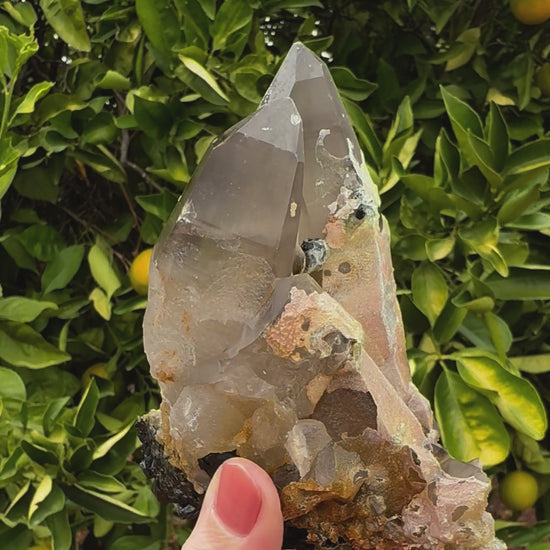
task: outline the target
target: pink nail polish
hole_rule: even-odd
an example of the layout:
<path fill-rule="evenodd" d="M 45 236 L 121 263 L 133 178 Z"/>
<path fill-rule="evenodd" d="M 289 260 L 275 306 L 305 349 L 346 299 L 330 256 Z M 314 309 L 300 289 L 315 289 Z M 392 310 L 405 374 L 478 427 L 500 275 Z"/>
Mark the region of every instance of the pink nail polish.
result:
<path fill-rule="evenodd" d="M 251 532 L 257 520 L 262 504 L 261 492 L 254 481 L 248 474 L 245 469 L 235 464 L 230 463 L 222 465 L 219 484 L 214 507 L 216 513 L 227 528 L 241 536 L 246 536 Z"/>

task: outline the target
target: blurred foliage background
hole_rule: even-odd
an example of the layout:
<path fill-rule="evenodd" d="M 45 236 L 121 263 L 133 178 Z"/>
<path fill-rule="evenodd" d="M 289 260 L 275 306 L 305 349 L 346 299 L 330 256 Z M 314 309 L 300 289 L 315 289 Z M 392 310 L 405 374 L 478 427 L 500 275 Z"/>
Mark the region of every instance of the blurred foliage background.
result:
<path fill-rule="evenodd" d="M 150 378 L 142 347 L 141 326 L 146 299 L 133 291 L 126 273 L 138 252 L 153 245 L 169 213 L 212 139 L 254 110 L 292 42 L 299 39 L 328 62 L 359 137 L 392 230 L 392 250 L 414 381 L 434 406 L 446 448 L 462 460 L 480 459 L 494 479 L 520 467 L 537 477 L 540 498 L 527 517 L 514 515 L 495 502 L 501 535 L 512 546 L 531 548 L 550 533 L 550 453 L 546 434 L 550 368 L 550 136 L 550 23 L 526 25 L 516 20 L 505 0 L 81 0 L 0 1 L 0 283 L 0 547 L 11 550 L 54 549 L 158 550 L 179 547 L 187 532 L 153 496 L 139 465 L 139 446 L 133 425 L 137 416 L 159 405 L 159 392 Z"/>

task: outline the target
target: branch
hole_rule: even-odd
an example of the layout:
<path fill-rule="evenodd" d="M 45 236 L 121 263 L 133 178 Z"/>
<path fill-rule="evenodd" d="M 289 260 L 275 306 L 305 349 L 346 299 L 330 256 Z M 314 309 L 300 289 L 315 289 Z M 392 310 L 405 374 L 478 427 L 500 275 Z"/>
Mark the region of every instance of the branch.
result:
<path fill-rule="evenodd" d="M 164 188 L 154 181 L 149 174 L 138 165 L 131 161 L 125 160 L 124 165 L 133 170 L 141 176 L 144 181 L 145 181 L 154 188 L 160 192 L 164 192 Z"/>

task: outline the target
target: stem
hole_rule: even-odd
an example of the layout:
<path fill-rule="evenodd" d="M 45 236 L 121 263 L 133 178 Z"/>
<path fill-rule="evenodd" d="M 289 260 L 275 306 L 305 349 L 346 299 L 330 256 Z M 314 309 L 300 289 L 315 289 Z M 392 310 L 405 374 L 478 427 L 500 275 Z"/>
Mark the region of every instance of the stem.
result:
<path fill-rule="evenodd" d="M 154 188 L 160 192 L 164 192 L 164 188 L 158 184 L 157 184 L 155 180 L 151 177 L 138 165 L 133 162 L 127 160 L 124 165 L 131 169 L 140 175 L 144 181 Z"/>
<path fill-rule="evenodd" d="M 8 85 L 4 85 L 5 101 L 2 115 L 2 119 L 0 125 L 0 140 L 4 138 L 5 133 L 7 132 L 8 118 L 11 105 L 12 96 L 15 82 L 15 77 L 10 80 L 10 82 Z"/>

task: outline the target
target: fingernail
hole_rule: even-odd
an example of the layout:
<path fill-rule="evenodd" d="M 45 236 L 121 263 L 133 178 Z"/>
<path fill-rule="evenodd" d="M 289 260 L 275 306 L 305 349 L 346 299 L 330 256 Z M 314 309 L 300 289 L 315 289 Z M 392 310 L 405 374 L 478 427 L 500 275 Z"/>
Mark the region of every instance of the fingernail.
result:
<path fill-rule="evenodd" d="M 260 490 L 244 468 L 232 463 L 226 463 L 221 466 L 220 479 L 214 507 L 216 513 L 225 526 L 239 536 L 246 536 L 251 532 L 257 520 L 262 504 L 262 498 Z"/>

